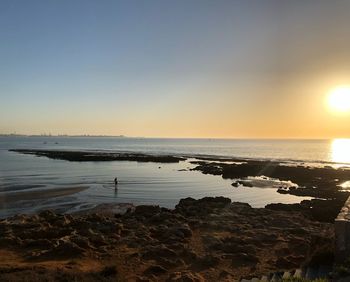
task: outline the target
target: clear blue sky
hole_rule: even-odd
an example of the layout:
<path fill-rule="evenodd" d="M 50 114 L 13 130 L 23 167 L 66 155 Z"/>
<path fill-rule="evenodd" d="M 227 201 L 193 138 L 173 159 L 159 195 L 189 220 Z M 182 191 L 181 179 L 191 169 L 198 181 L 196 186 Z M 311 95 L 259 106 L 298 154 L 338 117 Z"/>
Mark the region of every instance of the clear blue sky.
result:
<path fill-rule="evenodd" d="M 324 108 L 324 96 L 328 89 L 338 84 L 350 84 L 350 1 L 305 0 L 227 1 L 182 0 L 176 1 L 97 1 L 60 0 L 54 1 L 0 0 L 0 132 L 90 134 L 122 134 L 132 136 L 206 137 L 329 137 L 350 136 L 349 115 L 335 116 Z"/>

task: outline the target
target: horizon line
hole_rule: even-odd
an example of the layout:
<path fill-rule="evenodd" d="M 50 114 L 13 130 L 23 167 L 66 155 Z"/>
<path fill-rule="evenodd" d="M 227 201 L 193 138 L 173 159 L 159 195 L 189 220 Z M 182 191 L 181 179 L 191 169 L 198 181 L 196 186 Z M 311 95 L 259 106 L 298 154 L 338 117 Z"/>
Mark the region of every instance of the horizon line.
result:
<path fill-rule="evenodd" d="M 350 139 L 350 137 L 173 137 L 169 136 L 165 137 L 153 136 L 133 136 L 119 135 L 97 134 L 32 134 L 10 133 L 11 134 L 5 133 L 0 133 L 0 137 L 63 137 L 78 138 L 76 137 L 87 138 L 91 137 L 100 138 L 133 138 L 148 139 L 146 138 L 153 139 L 205 139 L 228 140 L 323 140 L 344 139 Z"/>

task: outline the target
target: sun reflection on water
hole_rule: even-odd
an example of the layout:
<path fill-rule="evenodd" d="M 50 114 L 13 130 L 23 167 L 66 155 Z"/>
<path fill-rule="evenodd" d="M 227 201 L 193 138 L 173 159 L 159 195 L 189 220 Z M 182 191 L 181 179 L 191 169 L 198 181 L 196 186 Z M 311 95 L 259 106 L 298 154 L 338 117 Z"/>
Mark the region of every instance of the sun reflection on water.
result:
<path fill-rule="evenodd" d="M 350 163 L 350 139 L 334 139 L 332 142 L 332 160 L 333 162 L 342 163 Z"/>

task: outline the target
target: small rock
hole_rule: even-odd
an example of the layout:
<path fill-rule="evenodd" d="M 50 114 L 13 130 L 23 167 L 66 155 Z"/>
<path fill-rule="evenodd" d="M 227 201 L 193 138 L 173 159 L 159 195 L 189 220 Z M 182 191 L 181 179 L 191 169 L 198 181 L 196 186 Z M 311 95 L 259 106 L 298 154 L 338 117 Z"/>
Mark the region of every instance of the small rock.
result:
<path fill-rule="evenodd" d="M 163 267 L 159 265 L 153 265 L 149 267 L 144 271 L 145 276 L 146 275 L 157 275 L 155 276 L 163 274 L 167 272 L 167 271 L 168 270 Z"/>
<path fill-rule="evenodd" d="M 151 248 L 142 255 L 143 258 L 149 260 L 157 260 L 160 258 L 166 258 L 175 259 L 177 255 L 174 251 L 162 245 L 154 247 Z"/>
<path fill-rule="evenodd" d="M 192 273 L 187 271 L 185 272 L 175 272 L 169 275 L 168 279 L 165 281 L 170 282 L 203 282 L 206 280 L 198 273 Z"/>

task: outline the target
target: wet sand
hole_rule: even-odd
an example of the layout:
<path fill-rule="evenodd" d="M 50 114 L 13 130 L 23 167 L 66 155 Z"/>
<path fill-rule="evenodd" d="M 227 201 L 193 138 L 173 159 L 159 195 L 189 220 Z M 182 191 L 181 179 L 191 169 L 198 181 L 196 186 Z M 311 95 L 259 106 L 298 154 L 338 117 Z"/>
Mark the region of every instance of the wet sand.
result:
<path fill-rule="evenodd" d="M 4 194 L 0 194 L 0 208 L 2 208 L 3 204 L 6 203 L 11 203 L 21 201 L 33 200 L 38 199 L 44 199 L 71 195 L 82 191 L 88 189 L 88 187 L 86 186 L 81 186 L 79 187 L 72 187 L 58 188 L 46 189 L 30 191 L 12 192 L 8 192 Z"/>

